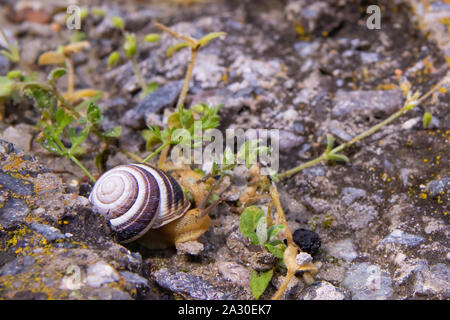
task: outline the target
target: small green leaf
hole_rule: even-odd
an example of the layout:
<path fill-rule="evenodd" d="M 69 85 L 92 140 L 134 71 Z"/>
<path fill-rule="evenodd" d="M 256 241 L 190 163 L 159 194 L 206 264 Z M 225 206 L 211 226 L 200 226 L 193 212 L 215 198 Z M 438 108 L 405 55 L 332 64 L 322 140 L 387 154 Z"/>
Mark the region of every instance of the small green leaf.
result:
<path fill-rule="evenodd" d="M 0 77 L 0 98 L 3 97 L 7 97 L 11 96 L 13 88 L 13 81 L 7 77 Z"/>
<path fill-rule="evenodd" d="M 342 154 L 337 154 L 331 153 L 327 155 L 327 159 L 329 160 L 333 160 L 340 161 L 348 163 L 349 161 L 348 157 Z"/>
<path fill-rule="evenodd" d="M 86 34 L 84 32 L 76 31 L 70 38 L 70 42 L 73 43 L 80 42 L 86 39 Z"/>
<path fill-rule="evenodd" d="M 250 278 L 250 287 L 253 295 L 255 299 L 259 299 L 259 298 L 266 289 L 273 275 L 273 269 L 270 269 L 270 270 L 259 273 L 253 269 Z"/>
<path fill-rule="evenodd" d="M 91 103 L 88 108 L 87 113 L 87 118 L 89 122 L 95 125 L 97 125 L 101 123 L 103 119 L 100 108 L 95 104 L 93 103 Z"/>
<path fill-rule="evenodd" d="M 267 220 L 266 216 L 264 216 L 259 219 L 259 220 L 256 227 L 256 233 L 258 241 L 261 246 L 265 244 L 268 238 L 267 225 Z"/>
<path fill-rule="evenodd" d="M 73 117 L 66 113 L 64 109 L 65 108 L 59 108 L 56 113 L 57 131 L 62 132 L 63 129 L 67 126 L 72 123 L 73 119 Z"/>
<path fill-rule="evenodd" d="M 425 112 L 423 116 L 423 126 L 424 128 L 428 128 L 432 120 L 432 114 L 429 112 Z"/>
<path fill-rule="evenodd" d="M 125 40 L 124 47 L 123 45 L 125 55 L 129 58 L 133 58 L 136 53 L 137 49 L 137 44 L 136 37 L 134 34 L 130 33 L 126 33 L 125 36 Z"/>
<path fill-rule="evenodd" d="M 250 238 L 251 242 L 256 245 L 259 243 L 257 234 L 256 233 L 256 229 L 258 222 L 261 218 L 265 216 L 264 211 L 260 208 L 256 206 L 250 206 L 245 209 L 241 215 L 239 221 L 239 227 L 242 235 L 246 237 Z"/>
<path fill-rule="evenodd" d="M 111 137 L 116 138 L 120 137 L 120 136 L 122 132 L 122 127 L 120 126 L 116 126 L 112 128 L 106 130 L 104 134 L 105 137 Z"/>
<path fill-rule="evenodd" d="M 20 79 L 22 76 L 22 72 L 19 70 L 12 70 L 8 72 L 6 76 L 7 78 L 12 80 L 15 79 Z"/>
<path fill-rule="evenodd" d="M 280 259 L 283 259 L 284 252 L 286 248 L 286 246 L 283 242 L 279 240 L 276 240 L 265 244 L 265 246 L 268 250 L 271 253 L 275 256 Z"/>
<path fill-rule="evenodd" d="M 147 84 L 146 85 L 146 86 L 143 90 L 140 95 L 141 99 L 145 98 L 149 93 L 156 91 L 159 87 L 158 83 L 154 81 L 155 82 L 151 82 Z"/>
<path fill-rule="evenodd" d="M 148 42 L 159 42 L 160 40 L 160 35 L 155 33 L 150 33 L 152 34 L 147 34 L 145 37 L 145 41 Z"/>
<path fill-rule="evenodd" d="M 124 21 L 121 17 L 115 16 L 114 15 L 111 19 L 112 23 L 115 27 L 120 29 L 124 29 Z"/>
<path fill-rule="evenodd" d="M 206 45 L 212 40 L 219 37 L 226 36 L 226 33 L 224 32 L 214 32 L 206 35 L 197 41 L 197 44 L 201 45 L 199 46 L 204 46 Z"/>
<path fill-rule="evenodd" d="M 108 67 L 111 68 L 115 67 L 117 64 L 119 60 L 120 56 L 118 52 L 116 50 L 109 55 L 107 62 Z"/>
<path fill-rule="evenodd" d="M 285 225 L 281 224 L 271 226 L 268 230 L 268 241 L 270 241 L 274 240 L 274 239 L 280 231 L 285 229 L 286 227 Z"/>
<path fill-rule="evenodd" d="M 168 57 L 172 57 L 173 54 L 186 47 L 189 47 L 190 45 L 190 43 L 186 42 L 180 42 L 171 46 L 167 51 L 167 55 Z"/>
<path fill-rule="evenodd" d="M 53 82 L 63 76 L 67 73 L 67 70 L 64 68 L 54 68 L 50 73 L 48 77 L 48 80 L 51 82 Z"/>
<path fill-rule="evenodd" d="M 327 134 L 327 147 L 326 151 L 329 152 L 332 150 L 334 143 L 335 139 L 334 138 L 331 134 Z"/>
<path fill-rule="evenodd" d="M 105 12 L 105 11 L 100 8 L 92 8 L 91 11 L 92 14 L 95 15 L 99 16 L 100 17 L 104 17 L 106 13 Z"/>

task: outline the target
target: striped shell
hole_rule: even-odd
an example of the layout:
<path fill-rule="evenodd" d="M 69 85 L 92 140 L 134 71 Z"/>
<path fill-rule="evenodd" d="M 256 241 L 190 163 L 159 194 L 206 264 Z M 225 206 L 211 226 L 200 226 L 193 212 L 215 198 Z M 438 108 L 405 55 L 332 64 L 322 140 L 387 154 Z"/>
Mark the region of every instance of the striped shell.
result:
<path fill-rule="evenodd" d="M 110 222 L 112 228 L 117 234 L 120 242 L 127 243 L 135 240 L 142 236 L 151 228 L 156 229 L 180 217 L 188 210 L 190 203 L 186 198 L 181 187 L 174 178 L 151 166 L 143 164 L 129 164 L 118 166 L 104 173 L 98 180 L 94 186 L 89 198 L 90 202 L 98 209 L 106 215 Z"/>

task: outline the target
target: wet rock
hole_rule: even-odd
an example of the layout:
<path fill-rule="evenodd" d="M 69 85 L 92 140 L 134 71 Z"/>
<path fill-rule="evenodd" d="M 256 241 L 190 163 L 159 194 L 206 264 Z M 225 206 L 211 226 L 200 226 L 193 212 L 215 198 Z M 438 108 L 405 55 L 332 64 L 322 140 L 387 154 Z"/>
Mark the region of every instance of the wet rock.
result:
<path fill-rule="evenodd" d="M 349 299 L 349 294 L 342 289 L 336 287 L 330 283 L 326 281 L 318 281 L 309 286 L 302 290 L 299 296 L 299 300 L 345 300 Z"/>
<path fill-rule="evenodd" d="M 353 120 L 355 116 L 364 117 L 371 117 L 375 116 L 383 118 L 397 110 L 402 105 L 403 99 L 403 94 L 401 90 L 363 91 L 350 91 L 338 90 L 335 99 L 335 105 L 332 110 L 332 116 L 341 119 L 351 115 Z"/>
<path fill-rule="evenodd" d="M 329 254 L 337 258 L 340 258 L 350 262 L 357 258 L 358 257 L 358 253 L 357 253 L 354 245 L 351 239 L 345 239 L 339 241 L 327 244 L 325 248 Z"/>
<path fill-rule="evenodd" d="M 310 254 L 313 255 L 317 253 L 321 245 L 321 241 L 319 236 L 316 232 L 309 230 L 301 228 L 296 230 L 293 234 L 293 238 L 294 242 L 298 245 L 301 250 Z"/>
<path fill-rule="evenodd" d="M 450 186 L 450 177 L 444 177 L 444 178 L 437 180 L 433 180 L 428 183 L 426 189 L 428 193 L 431 197 L 437 197 L 438 195 L 442 195 L 449 192 Z"/>
<path fill-rule="evenodd" d="M 12 198 L 4 202 L 4 206 L 0 208 L 0 225 L 6 229 L 14 227 L 21 223 L 23 223 L 25 218 L 29 215 L 30 210 L 25 200 Z"/>
<path fill-rule="evenodd" d="M 152 273 L 158 285 L 173 292 L 187 295 L 194 299 L 207 300 L 219 300 L 225 298 L 225 293 L 202 279 L 202 278 L 181 272 L 172 271 L 166 268 L 164 268 Z"/>
<path fill-rule="evenodd" d="M 145 115 L 149 113 L 157 113 L 167 107 L 173 106 L 175 104 L 182 87 L 182 81 L 174 81 L 166 84 L 148 95 L 132 109 L 128 110 L 125 114 L 122 123 L 126 124 L 126 125 L 136 129 L 141 129 L 145 128 Z"/>
<path fill-rule="evenodd" d="M 116 271 L 108 264 L 103 261 L 100 261 L 88 267 L 87 272 L 87 276 L 86 281 L 88 286 L 97 288 L 102 286 L 102 285 L 118 281 L 119 277 Z"/>
<path fill-rule="evenodd" d="M 366 262 L 364 263 L 355 264 L 347 270 L 346 277 L 343 282 L 343 285 L 351 291 L 353 300 L 383 300 L 390 299 L 393 294 L 391 283 L 392 283 L 389 273 L 384 271 L 377 265 L 372 265 Z"/>
<path fill-rule="evenodd" d="M 347 206 L 351 204 L 356 200 L 363 198 L 367 195 L 365 190 L 352 187 L 347 187 L 342 189 L 341 196 L 342 196 L 342 200 Z"/>
<path fill-rule="evenodd" d="M 391 244 L 389 243 L 404 245 L 412 247 L 416 246 L 420 244 L 425 240 L 423 237 L 416 235 L 410 234 L 398 229 L 396 229 L 393 231 L 380 242 L 382 244 Z"/>
<path fill-rule="evenodd" d="M 30 224 L 30 228 L 44 236 L 44 238 L 48 241 L 54 241 L 58 239 L 64 239 L 65 235 L 60 232 L 61 231 L 56 228 L 45 224 L 37 223 L 34 222 Z"/>

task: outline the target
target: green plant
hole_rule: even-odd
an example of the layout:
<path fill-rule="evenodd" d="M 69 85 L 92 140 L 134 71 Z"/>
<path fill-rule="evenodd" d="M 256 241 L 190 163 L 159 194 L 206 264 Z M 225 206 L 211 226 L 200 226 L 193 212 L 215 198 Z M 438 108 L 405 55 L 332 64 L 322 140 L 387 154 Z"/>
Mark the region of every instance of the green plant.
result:
<path fill-rule="evenodd" d="M 20 60 L 20 55 L 17 41 L 12 44 L 9 42 L 2 28 L 0 26 L 0 33 L 4 40 L 7 46 L 7 50 L 0 50 L 0 54 L 4 55 L 6 57 L 13 62 L 18 63 Z"/>
<path fill-rule="evenodd" d="M 250 242 L 254 245 L 259 245 L 264 250 L 266 250 L 282 261 L 284 252 L 286 245 L 280 240 L 276 238 L 279 232 L 287 227 L 282 224 L 268 225 L 268 218 L 262 209 L 256 206 L 249 206 L 242 213 L 239 220 L 239 227 L 242 235 L 250 239 Z M 258 299 L 264 291 L 272 278 L 273 272 L 273 268 L 260 274 L 255 270 L 253 270 L 251 275 L 250 286 L 255 299 Z"/>
<path fill-rule="evenodd" d="M 130 62 L 134 73 L 142 90 L 140 94 L 140 98 L 142 99 L 150 93 L 159 88 L 157 82 L 153 82 L 147 83 L 143 77 L 137 65 L 136 54 L 138 49 L 138 45 L 136 35 L 125 30 L 125 22 L 121 17 L 115 16 L 111 18 L 111 20 L 114 26 L 120 30 L 124 37 L 123 49 L 123 53 Z M 119 51 L 115 51 L 110 54 L 107 62 L 109 67 L 114 67 L 118 63 L 120 56 Z M 149 34 L 145 36 L 145 42 L 160 42 L 160 36 L 156 34 Z"/>

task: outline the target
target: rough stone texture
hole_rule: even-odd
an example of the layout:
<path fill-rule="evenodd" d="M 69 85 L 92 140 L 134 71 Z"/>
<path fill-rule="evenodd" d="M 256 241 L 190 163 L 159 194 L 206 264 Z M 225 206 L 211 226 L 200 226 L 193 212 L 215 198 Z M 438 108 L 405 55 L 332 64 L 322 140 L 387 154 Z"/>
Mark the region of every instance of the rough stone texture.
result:
<path fill-rule="evenodd" d="M 342 289 L 334 286 L 330 283 L 326 281 L 320 281 L 316 282 L 302 290 L 299 296 L 299 300 L 345 300 L 349 299 L 349 294 Z"/>
<path fill-rule="evenodd" d="M 358 263 L 360 264 L 355 264 L 347 271 L 347 275 L 342 284 L 351 291 L 353 300 L 385 300 L 391 298 L 393 293 L 390 275 L 386 272 L 381 270 L 380 266 L 376 265 L 372 265 L 369 263 Z"/>
<path fill-rule="evenodd" d="M 226 297 L 225 293 L 219 290 L 212 285 L 200 278 L 186 273 L 181 272 L 171 271 L 167 268 L 163 268 L 154 273 L 155 281 L 162 287 L 170 290 L 170 291 L 189 296 L 194 299 L 209 300 L 214 300 L 223 299 Z"/>
<path fill-rule="evenodd" d="M 60 178 L 46 170 L 34 159 L 20 152 L 11 144 L 0 140 L 0 200 L 1 204 L 0 213 L 0 298 L 13 299 L 128 299 L 144 294 L 150 288 L 135 280 L 144 269 L 143 262 L 131 257 L 131 253 L 125 248 L 115 243 L 110 234 L 109 227 L 103 218 L 90 210 L 88 201 L 74 194 L 66 193 Z M 131 272 L 137 273 L 134 278 L 130 277 Z M 130 273 L 119 274 L 117 270 Z"/>
<path fill-rule="evenodd" d="M 396 244 L 405 245 L 413 247 L 418 245 L 424 241 L 423 237 L 411 234 L 409 234 L 401 230 L 397 229 L 396 229 L 381 241 L 380 243 L 383 244 L 395 243 Z"/>

